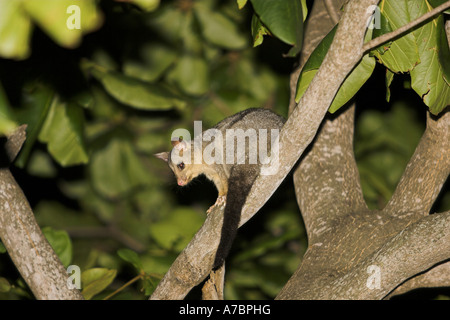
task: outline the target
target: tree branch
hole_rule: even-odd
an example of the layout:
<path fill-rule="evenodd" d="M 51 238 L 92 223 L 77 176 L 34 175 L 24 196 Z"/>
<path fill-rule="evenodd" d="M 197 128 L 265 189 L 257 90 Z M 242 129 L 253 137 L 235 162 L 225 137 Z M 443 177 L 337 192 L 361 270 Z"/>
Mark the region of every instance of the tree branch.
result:
<path fill-rule="evenodd" d="M 397 217 L 408 217 L 410 214 L 412 219 L 417 219 L 424 215 L 428 214 L 450 172 L 450 111 L 446 110 L 438 117 L 431 116 L 428 112 L 427 123 L 427 127 L 416 149 L 407 166 L 393 195 L 383 211 L 390 213 Z"/>
<path fill-rule="evenodd" d="M 212 267 L 216 251 L 219 244 L 223 219 L 222 220 L 224 209 L 222 206 L 215 206 L 212 211 L 208 214 L 204 223 L 185 249 L 178 256 L 155 290 L 150 298 L 152 300 L 179 300 L 184 298 L 193 287 L 197 285 L 207 277 Z"/>
<path fill-rule="evenodd" d="M 450 287 L 450 262 L 445 262 L 434 267 L 426 272 L 409 279 L 398 287 L 385 298 L 389 298 L 398 295 L 403 294 L 412 290 L 420 288 Z"/>
<path fill-rule="evenodd" d="M 37 299 L 84 299 L 78 289 L 68 289 L 68 275 L 64 267 L 41 231 L 35 219 L 32 211 L 23 193 L 7 167 L 1 167 L 0 172 L 0 237 L 15 265 Z M 21 126 L 12 136 L 8 137 L 5 147 L 6 155 L 10 162 L 19 151 L 25 139 L 25 127 Z"/>
<path fill-rule="evenodd" d="M 353 151 L 354 105 L 350 107 L 324 122 L 311 149 L 302 160 L 296 172 L 296 179 L 295 183 L 297 199 L 310 242 L 316 242 L 311 239 L 325 228 L 324 214 L 326 211 L 326 220 L 330 221 L 349 212 L 359 212 L 367 210 L 360 183 L 359 175 Z"/>
<path fill-rule="evenodd" d="M 207 280 L 202 289 L 202 300 L 224 300 L 223 293 L 224 287 L 225 265 L 224 263 L 219 269 L 215 271 L 211 271 L 208 282 Z"/>
<path fill-rule="evenodd" d="M 366 43 L 363 48 L 364 52 L 367 52 L 377 47 L 382 44 L 392 40 L 409 31 L 418 25 L 431 18 L 439 14 L 449 8 L 450 8 L 450 1 L 448 1 L 433 9 L 427 13 L 418 18 L 395 30 L 386 34 L 384 34 Z"/>
<path fill-rule="evenodd" d="M 366 9 L 378 3 L 378 0 L 366 0 L 354 1 L 348 2 L 329 50 L 315 76 L 295 109 L 289 117 L 280 133 L 280 152 L 279 157 L 281 165 L 277 173 L 273 175 L 259 176 L 255 182 L 244 207 L 241 223 L 244 223 L 254 215 L 270 197 L 278 187 L 314 138 L 331 103 L 340 86 L 346 77 L 360 60 L 363 53 L 362 49 L 367 20 L 371 13 Z"/>
<path fill-rule="evenodd" d="M 345 78 L 362 57 L 362 49 L 367 20 L 370 15 L 367 8 L 378 3 L 378 0 L 353 0 L 348 3 L 331 46 L 321 66 L 301 100 L 298 106 L 289 117 L 280 134 L 280 146 L 279 169 L 277 173 L 271 176 L 261 176 L 256 180 L 244 206 L 241 221 L 241 225 L 250 219 L 263 205 L 275 191 L 287 175 L 314 137 L 335 95 Z M 186 248 L 176 260 L 162 280 L 151 297 L 151 299 L 165 299 L 174 298 L 179 299 L 189 292 L 190 288 L 204 279 L 209 273 L 220 238 L 223 210 L 213 210 L 208 216 L 204 224 Z M 177 294 L 170 294 L 175 290 Z"/>
<path fill-rule="evenodd" d="M 328 13 L 333 24 L 337 24 L 339 21 L 340 16 L 338 14 L 336 9 L 335 11 L 335 8 L 333 4 L 335 4 L 336 1 L 330 0 L 324 0 L 325 7 Z"/>
<path fill-rule="evenodd" d="M 299 67 L 291 73 L 290 80 L 290 94 L 289 115 L 296 108 L 297 104 L 295 100 L 297 83 L 301 70 L 313 51 L 326 35 L 337 24 L 332 22 L 330 15 L 328 11 L 332 7 L 326 7 L 325 1 L 314 1 L 311 10 L 308 15 L 308 19 L 305 26 L 303 46 L 300 54 L 299 63 Z M 337 7 L 341 7 L 345 0 L 334 0 L 333 2 Z M 339 11 L 334 13 L 340 17 L 341 12 Z"/>
<path fill-rule="evenodd" d="M 319 160 L 328 153 L 324 151 L 325 141 L 339 138 L 327 138 L 330 134 L 324 129 L 329 121 L 327 120 L 323 125 L 309 151 L 303 158 L 294 175 L 297 197 L 308 233 L 309 241 L 309 246 L 300 266 L 279 294 L 276 299 L 317 299 L 322 295 L 328 298 L 343 298 L 332 295 L 337 283 L 341 281 L 350 272 L 353 276 L 358 269 L 367 280 L 366 266 L 362 263 L 382 249 L 386 241 L 403 230 L 411 223 L 408 219 L 404 220 L 389 216 L 387 212 L 369 211 L 362 206 L 357 205 L 338 208 L 340 204 L 321 205 L 321 198 L 337 200 L 344 198 L 339 187 L 333 192 L 320 187 L 321 181 L 320 172 L 329 172 L 331 177 L 327 183 L 322 184 L 322 187 L 330 186 L 335 189 L 333 174 L 340 171 L 340 168 L 333 168 L 333 161 Z M 359 292 L 351 296 L 352 299 L 379 298 L 376 294 L 365 287 L 366 295 Z M 391 288 L 396 286 L 404 280 L 398 282 L 390 282 Z M 291 87 L 295 92 L 295 81 L 291 81 Z M 348 285 L 346 289 L 351 290 L 352 285 L 358 285 L 354 283 Z M 319 147 L 321 138 L 323 146 Z M 325 134 L 325 138 L 320 137 Z M 326 179 L 325 174 L 322 179 Z"/>
<path fill-rule="evenodd" d="M 300 293 L 299 299 L 382 299 L 400 283 L 450 258 L 450 211 L 428 216 L 409 226 L 390 239 L 382 247 L 354 266 L 350 271 L 326 284 L 319 286 L 311 286 L 309 290 Z M 379 270 L 380 281 L 379 286 L 368 286 L 371 274 L 369 267 L 375 267 L 375 270 Z"/>

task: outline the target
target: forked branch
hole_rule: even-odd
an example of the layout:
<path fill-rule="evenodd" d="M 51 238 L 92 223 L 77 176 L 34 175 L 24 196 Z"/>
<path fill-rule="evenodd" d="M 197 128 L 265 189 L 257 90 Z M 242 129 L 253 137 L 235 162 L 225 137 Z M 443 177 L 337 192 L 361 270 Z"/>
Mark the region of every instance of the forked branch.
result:
<path fill-rule="evenodd" d="M 384 209 L 384 211 L 388 212 L 397 217 L 410 217 L 414 220 L 430 213 L 431 208 L 450 172 L 450 111 L 447 110 L 437 117 L 428 114 L 427 121 L 427 127 L 414 153 L 409 162 L 397 187 L 392 197 Z"/>
<path fill-rule="evenodd" d="M 420 273 L 450 258 L 450 211 L 428 216 L 409 226 L 390 239 L 381 248 L 353 267 L 352 270 L 323 286 L 312 288 L 305 298 L 310 299 L 382 299 L 398 285 L 411 277 Z M 375 275 L 379 279 L 378 283 L 371 283 L 371 273 L 374 269 L 377 274 Z"/>
<path fill-rule="evenodd" d="M 367 20 L 370 15 L 366 8 L 377 4 L 379 0 L 353 0 L 348 3 L 340 24 L 328 53 L 310 86 L 303 96 L 298 106 L 288 119 L 280 134 L 280 146 L 279 169 L 277 173 L 271 176 L 260 176 L 255 182 L 243 210 L 241 225 L 251 218 L 264 204 L 275 191 L 290 171 L 314 137 L 335 95 L 345 78 L 362 57 L 362 49 Z M 152 295 L 150 299 L 180 299 L 186 295 L 188 287 L 196 285 L 208 275 L 218 243 L 222 221 L 221 217 L 212 217 L 222 213 L 222 210 L 215 210 L 209 214 L 204 224 L 193 239 L 171 267 Z M 177 284 L 177 294 L 171 294 L 170 284 Z M 218 237 L 213 242 L 205 233 Z"/>

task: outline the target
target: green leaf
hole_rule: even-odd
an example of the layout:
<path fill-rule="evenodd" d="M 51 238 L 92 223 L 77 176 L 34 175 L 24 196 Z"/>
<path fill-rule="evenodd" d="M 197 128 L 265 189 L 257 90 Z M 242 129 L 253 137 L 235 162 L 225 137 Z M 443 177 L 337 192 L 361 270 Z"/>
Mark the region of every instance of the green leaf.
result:
<path fill-rule="evenodd" d="M 392 28 L 388 20 L 385 16 L 384 13 L 380 12 L 379 19 L 380 19 L 379 23 L 379 27 L 374 27 L 372 37 L 375 38 L 387 33 L 392 32 Z M 385 43 L 374 49 L 378 51 L 374 54 L 377 54 L 382 55 L 388 50 L 391 45 L 392 41 L 388 41 L 390 42 Z"/>
<path fill-rule="evenodd" d="M 39 137 L 40 142 L 47 143 L 50 154 L 63 166 L 67 166 L 88 163 L 88 157 L 84 142 L 83 134 L 84 118 L 83 111 L 81 107 L 75 104 L 62 102 L 59 97 L 55 96 L 50 107 L 47 117 L 42 127 Z"/>
<path fill-rule="evenodd" d="M 206 42 L 203 38 L 204 38 L 210 35 L 204 30 L 202 30 L 204 34 L 199 30 L 199 24 L 198 19 L 195 14 L 194 10 L 190 10 L 181 16 L 180 26 L 180 30 L 178 36 L 177 42 L 181 43 L 184 52 L 197 55 L 205 54 Z M 211 43 L 218 46 L 216 37 L 211 40 L 206 39 Z"/>
<path fill-rule="evenodd" d="M 303 23 L 306 20 L 308 13 L 307 0 L 301 0 L 302 7 L 303 19 Z"/>
<path fill-rule="evenodd" d="M 79 0 L 75 2 L 70 0 L 42 0 L 38 1 L 30 0 L 22 0 L 23 8 L 27 15 L 57 43 L 62 46 L 69 48 L 75 48 L 80 44 L 83 35 L 96 29 L 101 25 L 103 19 L 101 14 L 97 10 L 96 1 L 92 0 Z M 79 26 L 75 25 L 79 20 Z"/>
<path fill-rule="evenodd" d="M 423 124 L 417 121 L 415 113 L 411 111 L 407 104 L 394 103 L 390 112 L 369 111 L 363 114 L 357 124 L 355 142 L 355 153 L 361 177 L 362 186 L 365 198 L 367 199 L 370 207 L 375 208 L 384 202 L 389 200 L 423 132 Z"/>
<path fill-rule="evenodd" d="M 0 254 L 4 253 L 8 252 L 7 251 L 3 243 L 0 241 Z"/>
<path fill-rule="evenodd" d="M 108 93 L 120 102 L 137 109 L 146 110 L 167 110 L 172 108 L 175 106 L 182 106 L 183 102 L 167 89 L 157 84 L 151 84 L 135 78 L 127 76 L 121 73 L 114 71 L 109 71 L 97 66 L 90 69 L 92 74 L 101 82 Z"/>
<path fill-rule="evenodd" d="M 54 165 L 51 156 L 46 152 L 39 150 L 35 150 L 32 154 L 28 163 L 27 170 L 28 173 L 34 176 L 45 178 L 55 178 L 57 175 L 57 170 Z"/>
<path fill-rule="evenodd" d="M 75 227 L 98 226 L 98 220 L 88 210 L 82 211 L 78 209 L 71 209 L 61 203 L 63 202 L 41 200 L 33 209 L 36 215 L 37 222 L 41 225 L 51 225 L 55 229 L 66 229 L 71 227 Z M 87 190 L 84 194 L 88 194 Z M 64 220 L 60 218 L 64 216 Z"/>
<path fill-rule="evenodd" d="M 437 114 L 450 104 L 450 83 L 445 81 L 445 77 L 449 77 L 449 67 L 450 55 L 446 39 L 442 40 L 442 37 L 446 37 L 444 27 L 443 15 L 439 15 L 438 17 L 424 25 L 414 30 L 413 34 L 416 40 L 420 57 L 420 61 L 411 72 L 411 86 L 423 100 L 433 114 Z M 426 13 L 431 9 L 425 2 L 419 1 L 410 11 L 411 21 Z M 443 66 L 440 61 L 446 61 Z"/>
<path fill-rule="evenodd" d="M 2 277 L 0 277 L 0 293 L 6 293 L 10 291 L 12 287 L 6 278 Z"/>
<path fill-rule="evenodd" d="M 262 44 L 264 35 L 269 35 L 270 33 L 268 29 L 263 25 L 261 21 L 258 17 L 257 15 L 253 15 L 252 20 L 252 28 L 253 46 L 255 47 L 261 44 Z"/>
<path fill-rule="evenodd" d="M 204 94 L 208 91 L 210 82 L 208 65 L 205 60 L 199 57 L 191 55 L 183 55 L 178 61 L 176 65 L 168 75 L 168 79 L 178 85 L 183 92 L 190 95 L 200 95 Z"/>
<path fill-rule="evenodd" d="M 289 241 L 293 240 L 298 238 L 298 230 L 291 230 L 283 232 L 283 234 L 275 237 L 272 235 L 269 237 L 262 237 L 238 253 L 232 260 L 238 263 L 264 256 L 268 252 L 271 250 L 276 250 L 281 248 L 285 244 Z"/>
<path fill-rule="evenodd" d="M 388 69 L 386 69 L 386 75 L 385 79 L 386 89 L 386 101 L 390 102 L 390 86 L 393 80 L 395 74 Z"/>
<path fill-rule="evenodd" d="M 129 249 L 121 249 L 117 251 L 117 252 L 119 256 L 120 257 L 124 260 L 132 264 L 139 272 L 144 269 L 141 261 L 137 253 Z"/>
<path fill-rule="evenodd" d="M 361 61 L 347 77 L 339 89 L 329 109 L 329 112 L 333 113 L 336 111 L 351 99 L 359 90 L 370 77 L 372 74 L 376 63 L 374 58 L 366 54 Z"/>
<path fill-rule="evenodd" d="M 237 0 L 238 8 L 241 9 L 245 6 L 248 0 Z"/>
<path fill-rule="evenodd" d="M 248 42 L 247 38 L 240 32 L 236 24 L 222 13 L 217 11 L 213 11 L 209 8 L 200 2 L 194 2 L 194 11 L 201 27 L 202 33 L 205 39 L 212 44 L 223 48 L 235 50 L 244 48 Z"/>
<path fill-rule="evenodd" d="M 5 92 L 0 82 L 0 136 L 5 135 L 11 133 L 17 128 L 17 124 L 13 113 L 10 106 Z"/>
<path fill-rule="evenodd" d="M 309 85 L 317 72 L 318 69 L 312 69 L 310 70 L 302 70 L 297 83 L 296 96 L 295 101 L 298 103 L 303 95 L 306 91 Z"/>
<path fill-rule="evenodd" d="M 151 254 L 144 255 L 140 258 L 143 264 L 143 268 L 146 273 L 159 274 L 163 275 L 167 272 L 174 261 L 177 257 L 177 253 L 173 253 L 169 251 L 162 251 L 160 250 Z"/>
<path fill-rule="evenodd" d="M 299 102 L 301 97 L 304 93 L 317 72 L 322 62 L 325 57 L 332 42 L 337 29 L 336 25 L 322 40 L 318 45 L 309 58 L 302 69 L 297 84 L 296 95 L 295 99 L 297 103 Z"/>
<path fill-rule="evenodd" d="M 160 0 L 130 0 L 128 1 L 136 5 L 143 10 L 149 12 L 155 11 L 159 6 L 160 2 Z"/>
<path fill-rule="evenodd" d="M 134 151 L 131 143 L 120 138 L 113 138 L 105 147 L 93 153 L 89 166 L 93 187 L 104 196 L 110 198 L 115 198 L 133 190 L 144 184 L 148 181 L 147 172 L 143 167 L 139 158 Z"/>
<path fill-rule="evenodd" d="M 448 1 L 449 0 L 428 0 L 428 1 L 433 8 L 437 7 Z M 449 14 L 450 14 L 450 9 L 448 9 L 443 12 Z"/>
<path fill-rule="evenodd" d="M 366 54 L 363 58 L 343 82 L 330 107 L 329 112 L 334 113 L 355 95 L 372 74 L 375 67 L 375 59 Z M 297 84 L 296 101 L 298 103 L 315 75 L 321 64 L 333 40 L 337 26 L 331 30 L 314 51 L 306 63 L 301 73 Z"/>
<path fill-rule="evenodd" d="M 23 168 L 27 162 L 33 147 L 44 123 L 46 120 L 49 111 L 54 99 L 54 94 L 53 90 L 40 84 L 36 84 L 34 87 L 25 89 L 23 94 L 24 98 L 24 105 L 16 114 L 18 122 L 22 124 L 27 124 L 27 138 L 15 162 L 16 166 Z"/>
<path fill-rule="evenodd" d="M 83 286 L 82 294 L 86 300 L 90 300 L 94 296 L 102 291 L 111 284 L 117 274 L 117 270 L 112 270 L 105 268 L 93 268 L 82 272 L 81 276 L 82 288 Z"/>
<path fill-rule="evenodd" d="M 29 44 L 31 36 L 32 26 L 30 19 L 23 10 L 21 1 L 0 1 L 0 56 L 5 58 L 20 59 L 26 59 L 30 54 L 30 48 Z"/>
<path fill-rule="evenodd" d="M 320 66 L 328 51 L 329 47 L 330 47 L 335 35 L 337 29 L 336 25 L 322 40 L 313 52 L 310 57 L 306 63 L 304 67 L 304 70 L 309 71 L 309 70 L 318 69 Z"/>
<path fill-rule="evenodd" d="M 72 244 L 67 232 L 63 230 L 55 230 L 50 227 L 46 227 L 41 230 L 45 236 L 66 269 L 70 265 L 72 258 Z"/>
<path fill-rule="evenodd" d="M 155 31 L 157 31 L 159 36 L 166 42 L 179 44 L 179 40 L 184 40 L 179 36 L 183 31 L 183 25 L 185 24 L 186 16 L 185 12 L 181 10 L 175 10 L 173 6 L 167 5 L 169 6 L 161 6 L 155 14 L 155 16 L 148 20 L 148 24 L 152 26 Z"/>
<path fill-rule="evenodd" d="M 262 0 L 251 0 L 254 9 L 260 19 L 273 35 L 282 41 L 293 46 L 293 47 L 288 54 L 290 56 L 294 56 L 300 52 L 303 39 L 303 22 L 302 3 L 297 0 L 271 1 Z"/>
<path fill-rule="evenodd" d="M 197 212 L 189 208 L 182 208 L 176 210 L 165 219 L 150 225 L 150 234 L 161 247 L 178 251 L 178 252 L 185 248 L 195 233 L 204 221 L 203 216 Z"/>
<path fill-rule="evenodd" d="M 150 296 L 153 293 L 162 277 L 160 279 L 158 276 L 158 278 L 151 276 L 147 276 L 142 279 L 142 286 L 144 291 L 144 295 L 146 296 Z"/>
<path fill-rule="evenodd" d="M 439 28 L 437 29 L 438 35 L 438 48 L 437 46 L 439 61 L 443 71 L 443 76 L 448 85 L 450 85 L 450 44 L 449 44 L 445 29 L 443 28 Z"/>
<path fill-rule="evenodd" d="M 396 73 L 402 72 L 402 73 L 411 71 L 420 60 L 416 43 L 413 33 L 408 33 L 397 39 L 391 43 L 388 50 L 382 54 L 378 51 L 372 51 L 380 62 L 392 71 Z M 389 27 L 395 30 L 411 21 L 409 9 L 416 5 L 406 0 L 385 0 L 379 3 L 381 15 L 382 17 L 387 19 Z M 389 28 L 385 27 L 383 32 L 388 32 Z M 422 3 L 425 1 L 417 0 Z M 384 26 L 383 22 L 380 26 Z"/>
<path fill-rule="evenodd" d="M 175 51 L 165 46 L 154 44 L 150 45 L 144 45 L 142 49 L 140 50 L 139 61 L 129 59 L 124 62 L 123 70 L 126 75 L 132 77 L 148 82 L 153 82 L 163 75 L 166 70 L 174 63 L 177 57 Z"/>

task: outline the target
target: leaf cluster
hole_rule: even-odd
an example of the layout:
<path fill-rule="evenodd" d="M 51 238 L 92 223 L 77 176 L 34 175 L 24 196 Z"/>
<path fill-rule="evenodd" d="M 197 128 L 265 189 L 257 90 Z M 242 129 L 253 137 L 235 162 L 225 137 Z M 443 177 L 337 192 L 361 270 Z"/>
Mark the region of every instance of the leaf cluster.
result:
<path fill-rule="evenodd" d="M 364 84 L 373 73 L 377 61 L 386 68 L 386 97 L 389 102 L 390 92 L 389 88 L 395 74 L 409 73 L 411 80 L 411 87 L 422 99 L 432 113 L 436 115 L 449 105 L 450 99 L 450 70 L 449 66 L 450 56 L 449 46 L 445 32 L 443 15 L 438 15 L 433 19 L 405 34 L 368 52 L 349 75 L 342 85 L 328 111 L 333 113 L 346 104 Z M 381 0 L 375 11 L 372 22 L 370 22 L 365 41 L 367 42 L 372 39 L 396 30 L 401 27 L 425 14 L 444 1 L 411 1 Z M 337 25 L 321 42 L 312 54 L 302 71 L 297 86 L 296 101 L 299 101 L 321 64 L 333 40 Z"/>

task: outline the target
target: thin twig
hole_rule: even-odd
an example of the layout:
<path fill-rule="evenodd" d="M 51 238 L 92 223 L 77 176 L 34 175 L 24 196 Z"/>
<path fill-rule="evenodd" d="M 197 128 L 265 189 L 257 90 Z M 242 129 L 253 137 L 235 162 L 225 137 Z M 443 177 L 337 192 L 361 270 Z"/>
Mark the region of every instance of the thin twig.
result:
<path fill-rule="evenodd" d="M 443 4 L 435 8 L 427 13 L 416 19 L 399 28 L 394 31 L 382 35 L 366 43 L 363 47 L 363 51 L 366 52 L 371 50 L 377 47 L 382 44 L 391 40 L 406 32 L 425 21 L 449 8 L 450 8 L 450 1 L 448 1 Z"/>
<path fill-rule="evenodd" d="M 137 275 L 137 276 L 130 280 L 122 286 L 104 298 L 102 299 L 104 300 L 108 300 L 115 295 L 121 291 L 125 288 L 142 278 L 143 278 L 144 274 L 142 273 L 141 273 Z"/>

